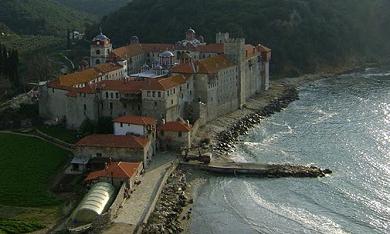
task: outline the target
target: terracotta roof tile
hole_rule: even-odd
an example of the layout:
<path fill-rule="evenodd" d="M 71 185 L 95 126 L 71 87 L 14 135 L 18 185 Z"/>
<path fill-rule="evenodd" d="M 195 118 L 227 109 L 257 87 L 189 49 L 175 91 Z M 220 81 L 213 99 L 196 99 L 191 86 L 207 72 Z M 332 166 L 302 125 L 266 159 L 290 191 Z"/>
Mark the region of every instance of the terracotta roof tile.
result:
<path fill-rule="evenodd" d="M 161 52 L 169 50 L 175 50 L 175 45 L 173 44 L 155 43 L 150 43 L 144 44 L 145 43 L 141 44 L 142 47 L 145 52 Z"/>
<path fill-rule="evenodd" d="M 216 53 L 220 54 L 224 53 L 224 44 L 220 43 L 221 44 L 214 43 L 212 44 L 210 44 L 197 46 L 195 50 L 200 52 L 207 53 Z"/>
<path fill-rule="evenodd" d="M 114 49 L 113 51 L 113 55 L 118 58 L 125 59 L 127 59 L 131 57 L 145 53 L 141 45 L 142 44 L 131 44 L 126 46 Z"/>
<path fill-rule="evenodd" d="M 171 122 L 167 122 L 161 126 L 160 126 L 159 130 L 171 132 L 190 132 L 192 128 L 192 126 L 188 124 L 181 121 L 173 121 Z"/>
<path fill-rule="evenodd" d="M 157 120 L 151 117 L 139 116 L 122 116 L 113 120 L 113 122 L 125 123 L 139 125 L 144 125 L 142 126 L 151 125 L 155 125 L 157 122 Z"/>
<path fill-rule="evenodd" d="M 171 70 L 172 73 L 190 74 L 192 74 L 196 73 L 195 70 L 195 66 L 194 68 L 193 64 L 187 63 L 181 63 L 183 64 L 179 64 L 173 67 Z"/>
<path fill-rule="evenodd" d="M 223 69 L 234 66 L 234 64 L 227 59 L 225 55 L 218 55 L 209 58 L 203 59 L 198 61 L 198 66 L 199 68 L 198 73 L 210 74 L 214 74 Z"/>
<path fill-rule="evenodd" d="M 186 82 L 186 78 L 181 75 L 174 75 L 169 77 L 163 78 L 149 78 L 142 80 L 108 80 L 99 82 L 97 85 L 100 89 L 105 90 L 114 90 L 119 91 L 125 93 L 134 93 L 139 92 L 143 90 L 157 90 L 164 91 L 177 86 Z"/>
<path fill-rule="evenodd" d="M 109 134 L 94 134 L 85 137 L 80 140 L 76 143 L 76 146 L 100 147 L 115 148 L 123 148 L 140 149 L 144 149 L 144 147 L 148 144 L 149 140 L 148 139 L 143 137 L 130 136 L 120 136 Z"/>
<path fill-rule="evenodd" d="M 86 181 L 94 180 L 99 178 L 102 177 L 108 177 L 128 179 L 134 176 L 138 168 L 140 167 L 141 163 L 139 162 L 132 163 L 128 162 L 116 162 L 109 164 L 106 169 L 89 173 L 85 180 Z"/>
<path fill-rule="evenodd" d="M 121 65 L 113 63 L 106 63 L 104 64 L 100 64 L 95 67 L 86 69 L 81 71 L 77 71 L 73 73 L 65 75 L 63 75 L 59 77 L 59 84 L 62 86 L 68 86 L 70 87 L 78 84 L 82 84 L 87 83 L 107 73 L 117 70 L 121 69 L 122 67 Z"/>

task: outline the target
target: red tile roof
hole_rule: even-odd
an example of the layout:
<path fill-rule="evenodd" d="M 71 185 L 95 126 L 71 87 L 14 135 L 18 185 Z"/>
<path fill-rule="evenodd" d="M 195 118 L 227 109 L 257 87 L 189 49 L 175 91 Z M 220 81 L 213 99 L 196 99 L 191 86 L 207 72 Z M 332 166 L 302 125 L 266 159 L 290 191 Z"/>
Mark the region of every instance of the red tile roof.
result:
<path fill-rule="evenodd" d="M 260 52 L 271 52 L 271 49 L 267 47 L 260 44 L 258 44 L 257 47 Z"/>
<path fill-rule="evenodd" d="M 199 68 L 198 73 L 213 74 L 214 74 L 223 69 L 234 66 L 234 64 L 233 63 L 229 61 L 225 55 L 218 55 L 205 59 L 199 60 L 198 63 Z"/>
<path fill-rule="evenodd" d="M 161 126 L 160 126 L 159 130 L 170 132 L 190 132 L 192 128 L 192 126 L 184 122 L 180 121 L 173 121 L 171 122 L 167 122 Z"/>
<path fill-rule="evenodd" d="M 195 50 L 200 52 L 207 53 L 216 53 L 220 54 L 224 53 L 224 44 L 220 43 L 221 44 L 213 43 L 215 44 L 210 44 L 197 46 Z"/>
<path fill-rule="evenodd" d="M 250 44 L 246 44 L 245 47 L 246 58 L 250 58 L 258 55 L 258 51 L 257 51 L 256 47 Z"/>
<path fill-rule="evenodd" d="M 150 125 L 154 125 L 158 122 L 157 121 L 155 118 L 142 116 L 132 116 L 126 115 L 128 116 L 122 116 L 117 118 L 112 121 L 114 122 L 125 123 L 137 125 L 144 125 L 142 126 Z"/>
<path fill-rule="evenodd" d="M 144 149 L 146 145 L 147 145 L 149 141 L 147 138 L 143 137 L 138 137 L 129 135 L 127 136 L 120 136 L 109 134 L 94 134 L 85 137 L 80 140 L 76 143 L 76 146 L 98 147 L 115 148 L 123 148 L 140 149 Z"/>
<path fill-rule="evenodd" d="M 76 72 L 65 75 L 60 76 L 58 80 L 59 80 L 59 84 L 62 86 L 66 86 L 71 87 L 78 84 L 82 84 L 87 83 L 98 78 L 99 77 L 110 72 L 118 70 L 122 68 L 122 66 L 118 64 L 114 63 L 107 63 L 103 64 L 100 64 L 95 67 L 86 69 L 81 71 L 76 71 Z"/>
<path fill-rule="evenodd" d="M 109 80 L 103 81 L 98 83 L 98 87 L 104 90 L 114 90 L 119 91 L 125 93 L 134 93 L 139 92 L 143 90 L 157 90 L 164 91 L 182 84 L 186 83 L 186 78 L 181 75 L 174 75 L 169 77 L 163 78 L 147 78 L 143 80 Z"/>
<path fill-rule="evenodd" d="M 112 53 L 116 58 L 127 59 L 131 57 L 139 55 L 145 53 L 141 45 L 142 44 L 131 44 L 126 46 L 114 49 Z"/>
<path fill-rule="evenodd" d="M 124 162 L 115 162 L 109 164 L 106 169 L 89 173 L 85 180 L 86 181 L 94 180 L 99 178 L 102 177 L 108 177 L 128 179 L 134 176 L 137 170 L 140 166 L 142 163 L 138 162 L 134 163 Z"/>
<path fill-rule="evenodd" d="M 142 47 L 145 52 L 161 52 L 169 50 L 173 51 L 174 49 L 175 51 L 175 45 L 173 44 L 154 43 L 153 43 L 148 43 L 150 44 L 141 44 Z"/>
<path fill-rule="evenodd" d="M 186 63 L 181 63 L 183 64 L 179 64 L 173 67 L 171 70 L 172 73 L 191 74 L 197 73 L 195 71 L 195 69 L 194 64 Z"/>

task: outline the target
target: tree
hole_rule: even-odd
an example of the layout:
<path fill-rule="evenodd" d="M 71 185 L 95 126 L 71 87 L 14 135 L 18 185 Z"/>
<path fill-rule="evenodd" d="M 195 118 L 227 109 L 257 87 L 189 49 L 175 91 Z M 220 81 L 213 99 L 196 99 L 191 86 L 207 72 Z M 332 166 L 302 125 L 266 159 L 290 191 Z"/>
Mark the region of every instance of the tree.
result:
<path fill-rule="evenodd" d="M 41 54 L 37 54 L 33 56 L 26 63 L 27 69 L 27 73 L 33 80 L 40 81 L 44 81 L 49 80 L 54 77 L 55 77 L 56 74 L 54 66 L 52 62 L 47 55 Z"/>
<path fill-rule="evenodd" d="M 110 117 L 100 117 L 98 120 L 95 133 L 108 134 L 112 134 L 113 132 L 113 127 L 112 118 Z"/>

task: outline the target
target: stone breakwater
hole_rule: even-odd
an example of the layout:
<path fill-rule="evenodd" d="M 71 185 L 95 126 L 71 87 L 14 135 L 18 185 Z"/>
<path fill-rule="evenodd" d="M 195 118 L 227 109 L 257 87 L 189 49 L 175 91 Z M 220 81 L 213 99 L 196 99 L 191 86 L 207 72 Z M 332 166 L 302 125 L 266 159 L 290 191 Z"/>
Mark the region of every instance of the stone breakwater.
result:
<path fill-rule="evenodd" d="M 285 90 L 284 94 L 280 97 L 276 98 L 263 108 L 254 111 L 254 113 L 249 114 L 240 119 L 239 119 L 225 130 L 217 133 L 216 137 L 216 141 L 213 147 L 214 154 L 219 155 L 225 154 L 233 151 L 238 138 L 240 136 L 248 133 L 248 130 L 252 128 L 255 125 L 260 123 L 263 118 L 268 117 L 276 112 L 279 112 L 288 106 L 292 102 L 299 99 L 298 92 L 295 87 L 290 86 Z"/>
<path fill-rule="evenodd" d="M 163 233 L 169 234 L 176 233 L 181 233 L 183 230 L 183 226 L 182 228 L 179 219 L 182 214 L 183 208 L 188 204 L 192 203 L 192 199 L 189 199 L 190 194 L 188 195 L 186 194 L 187 186 L 186 176 L 182 170 L 178 169 L 172 173 L 163 189 L 154 211 L 148 221 L 147 225 L 143 229 L 142 233 L 154 233 L 158 234 Z M 185 216 L 188 220 L 190 217 L 190 212 Z"/>
<path fill-rule="evenodd" d="M 264 164 L 250 163 L 228 162 L 213 162 L 207 165 L 198 163 L 188 163 L 182 162 L 180 166 L 193 169 L 197 169 L 202 170 L 209 172 L 223 175 L 234 176 L 243 175 L 267 178 L 297 177 L 307 177 L 312 178 L 319 177 L 323 177 L 327 174 L 331 174 L 333 172 L 331 170 L 327 169 L 324 170 L 318 167 L 314 166 L 293 165 L 287 164 Z"/>

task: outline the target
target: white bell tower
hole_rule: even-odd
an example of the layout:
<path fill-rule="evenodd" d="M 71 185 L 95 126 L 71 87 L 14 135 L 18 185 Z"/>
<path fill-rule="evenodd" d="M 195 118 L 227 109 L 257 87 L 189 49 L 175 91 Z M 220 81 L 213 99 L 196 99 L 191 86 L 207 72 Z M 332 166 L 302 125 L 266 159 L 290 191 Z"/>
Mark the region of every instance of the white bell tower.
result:
<path fill-rule="evenodd" d="M 110 39 L 101 32 L 101 33 L 94 38 L 93 38 L 90 50 L 90 67 L 94 67 L 99 64 L 106 63 L 110 54 L 112 51 L 112 45 Z"/>

